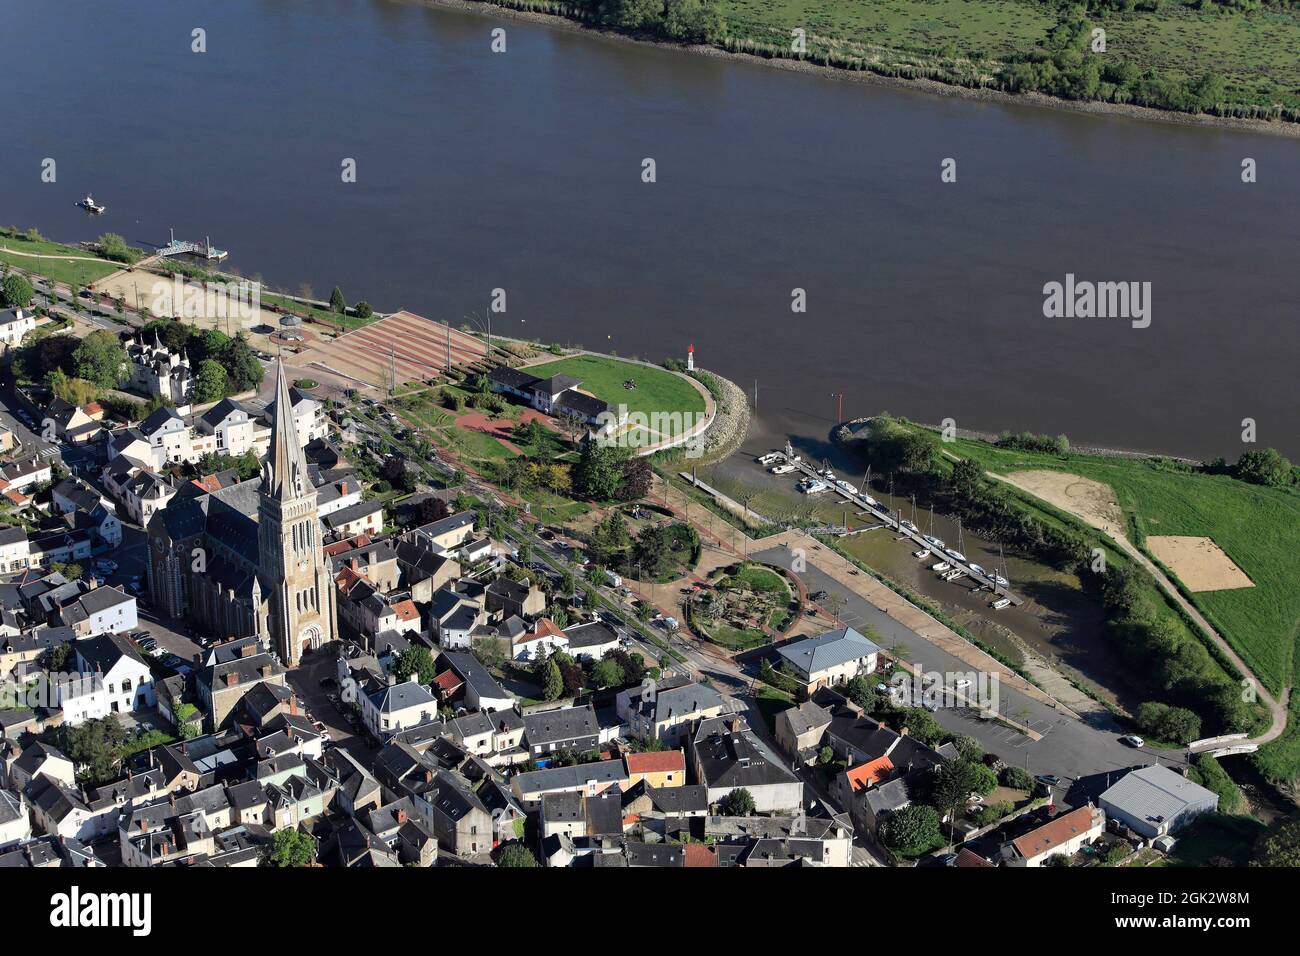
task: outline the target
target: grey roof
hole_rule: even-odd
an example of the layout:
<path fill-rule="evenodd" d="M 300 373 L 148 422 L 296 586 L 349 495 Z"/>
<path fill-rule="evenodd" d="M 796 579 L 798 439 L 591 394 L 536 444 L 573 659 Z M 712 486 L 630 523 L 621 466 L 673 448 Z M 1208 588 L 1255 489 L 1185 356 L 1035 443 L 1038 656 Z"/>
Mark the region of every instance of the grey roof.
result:
<path fill-rule="evenodd" d="M 590 706 L 558 709 L 523 715 L 526 740 L 533 746 L 599 735 L 599 726 L 594 712 Z"/>
<path fill-rule="evenodd" d="M 381 500 L 370 500 L 351 505 L 322 517 L 321 520 L 332 529 L 382 511 L 384 506 Z"/>
<path fill-rule="evenodd" d="M 413 707 L 427 707 L 436 714 L 437 706 L 436 700 L 423 685 L 413 679 L 406 682 L 393 685 L 384 684 L 368 692 L 369 699 L 380 712 L 391 713 Z"/>
<path fill-rule="evenodd" d="M 792 733 L 797 736 L 819 727 L 824 727 L 830 724 L 832 719 L 831 713 L 812 701 L 807 701 L 797 707 L 789 708 L 777 715 L 777 720 L 787 723 Z"/>
<path fill-rule="evenodd" d="M 1130 772 L 1104 792 L 1100 799 L 1104 805 L 1108 804 L 1139 820 L 1159 822 L 1173 819 L 1190 807 L 1217 806 L 1218 797 L 1215 793 L 1162 765 L 1155 765 Z"/>
<path fill-rule="evenodd" d="M 722 707 L 724 702 L 718 691 L 707 685 L 692 682 L 670 683 L 669 687 L 658 685 L 653 701 L 647 700 L 643 688 L 639 689 L 637 709 L 642 713 L 652 712 L 654 722 L 664 722 L 685 717 L 706 710 Z"/>
<path fill-rule="evenodd" d="M 806 674 L 812 674 L 880 651 L 880 647 L 849 626 L 787 645 L 778 649 L 778 654 Z"/>
<path fill-rule="evenodd" d="M 524 794 L 584 787 L 588 782 L 603 783 L 613 783 L 626 780 L 628 776 L 622 760 L 602 760 L 578 765 L 527 772 L 516 775 L 514 779 L 518 786 L 519 793 Z"/>
<path fill-rule="evenodd" d="M 461 679 L 474 689 L 480 698 L 499 699 L 512 699 L 502 686 L 495 680 L 487 670 L 470 652 L 451 652 L 447 651 L 442 655 Z"/>
<path fill-rule="evenodd" d="M 618 641 L 618 635 L 605 623 L 598 621 L 594 621 L 566 628 L 564 632 L 568 640 L 571 649 L 578 649 L 610 643 Z"/>
<path fill-rule="evenodd" d="M 800 782 L 799 778 L 784 767 L 769 760 L 753 739 L 747 723 L 743 718 L 732 716 L 712 718 L 702 721 L 694 739 L 695 755 L 701 781 L 711 788 L 732 787 L 749 787 Z"/>

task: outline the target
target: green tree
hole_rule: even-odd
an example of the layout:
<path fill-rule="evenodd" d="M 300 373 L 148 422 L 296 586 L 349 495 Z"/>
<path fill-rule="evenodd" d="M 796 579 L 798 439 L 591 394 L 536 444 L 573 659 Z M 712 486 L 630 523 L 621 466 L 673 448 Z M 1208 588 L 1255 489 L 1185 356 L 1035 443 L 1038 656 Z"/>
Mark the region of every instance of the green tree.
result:
<path fill-rule="evenodd" d="M 359 300 L 354 307 L 354 311 L 357 317 L 361 319 L 370 319 L 373 315 L 373 308 L 366 300 Z"/>
<path fill-rule="evenodd" d="M 227 380 L 226 369 L 216 361 L 209 359 L 200 363 L 193 387 L 192 399 L 195 403 L 203 404 L 219 401 L 226 394 Z"/>
<path fill-rule="evenodd" d="M 536 868 L 540 865 L 532 851 L 522 844 L 511 842 L 501 849 L 497 857 L 496 866 L 504 868 Z"/>
<path fill-rule="evenodd" d="M 733 790 L 725 797 L 721 803 L 724 813 L 731 816 L 752 816 L 756 811 L 756 804 L 752 793 L 747 789 L 742 787 Z"/>
<path fill-rule="evenodd" d="M 1300 867 L 1300 819 L 1293 819 L 1283 823 L 1275 829 L 1264 834 L 1256 844 L 1252 866 L 1278 867 Z"/>
<path fill-rule="evenodd" d="M 265 371 L 252 349 L 244 332 L 239 332 L 227 345 L 221 357 L 221 361 L 227 371 L 228 380 L 232 393 L 239 393 L 257 388 L 261 384 Z"/>
<path fill-rule="evenodd" d="M 392 671 L 399 681 L 405 681 L 414 676 L 419 683 L 427 685 L 433 681 L 437 674 L 435 663 L 428 649 L 421 645 L 412 645 L 401 652 L 393 666 Z"/>
<path fill-rule="evenodd" d="M 1292 477 L 1292 463 L 1273 448 L 1246 452 L 1239 458 L 1234 473 L 1238 479 L 1256 484 L 1274 487 L 1282 487 L 1290 484 Z"/>
<path fill-rule="evenodd" d="M 573 474 L 574 486 L 579 494 L 594 500 L 611 500 L 617 496 L 623 473 L 623 464 L 628 456 L 628 450 L 610 445 L 602 445 L 594 441 L 588 441 L 583 446 L 578 463 Z"/>
<path fill-rule="evenodd" d="M 0 294 L 3 298 L 6 307 L 29 309 L 34 292 L 31 282 L 22 274 L 15 272 L 8 272 L 0 282 Z"/>
<path fill-rule="evenodd" d="M 342 290 L 336 285 L 331 292 L 329 299 L 329 309 L 335 313 L 342 314 L 346 311 L 346 302 Z"/>
<path fill-rule="evenodd" d="M 624 681 L 624 675 L 623 668 L 615 661 L 607 657 L 597 662 L 592 669 L 592 681 L 601 689 L 621 686 Z"/>
<path fill-rule="evenodd" d="M 934 808 L 923 804 L 911 804 L 890 813 L 881 826 L 882 841 L 886 847 L 903 857 L 915 857 L 941 846 L 944 842 L 940 828 L 940 815 Z"/>
<path fill-rule="evenodd" d="M 558 699 L 563 695 L 565 686 L 562 673 L 556 660 L 552 657 L 546 660 L 542 665 L 540 671 L 540 680 L 544 699 L 549 701 Z"/>
<path fill-rule="evenodd" d="M 663 22 L 663 32 L 669 37 L 680 42 L 689 43 L 711 43 L 721 35 L 723 28 L 722 18 L 711 0 L 667 0 Z"/>
<path fill-rule="evenodd" d="M 102 255 L 106 258 L 134 265 L 142 256 L 141 250 L 129 246 L 121 235 L 114 233 L 107 233 L 100 236 L 97 241 Z"/>
<path fill-rule="evenodd" d="M 267 850 L 264 865 L 281 868 L 293 868 L 306 867 L 314 860 L 316 852 L 316 843 L 310 835 L 295 828 L 280 830 L 274 833 Z"/>
<path fill-rule="evenodd" d="M 74 372 L 76 376 L 104 389 L 115 387 L 118 383 L 126 360 L 125 352 L 116 336 L 104 330 L 96 330 L 85 337 L 72 354 Z"/>

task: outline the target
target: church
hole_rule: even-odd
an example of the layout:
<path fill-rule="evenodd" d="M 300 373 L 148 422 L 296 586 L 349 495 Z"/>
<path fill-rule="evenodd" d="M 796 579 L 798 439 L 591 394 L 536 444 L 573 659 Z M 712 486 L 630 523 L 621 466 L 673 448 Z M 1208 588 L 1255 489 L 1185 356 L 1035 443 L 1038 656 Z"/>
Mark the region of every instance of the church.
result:
<path fill-rule="evenodd" d="M 149 520 L 148 528 L 148 579 L 154 606 L 163 614 L 191 619 L 199 628 L 222 640 L 256 635 L 286 668 L 296 667 L 305 651 L 317 648 L 337 637 L 335 593 L 324 552 L 315 491 L 296 428 L 283 364 L 278 362 L 270 444 L 260 478 L 205 492 L 191 482 Z"/>

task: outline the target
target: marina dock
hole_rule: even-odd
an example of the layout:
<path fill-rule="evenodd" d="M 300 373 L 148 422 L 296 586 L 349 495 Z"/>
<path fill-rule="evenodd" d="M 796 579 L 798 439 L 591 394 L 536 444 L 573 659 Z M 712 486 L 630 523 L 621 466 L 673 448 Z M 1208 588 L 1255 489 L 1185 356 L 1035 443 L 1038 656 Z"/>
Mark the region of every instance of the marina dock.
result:
<path fill-rule="evenodd" d="M 227 251 L 214 248 L 206 236 L 203 244 L 175 239 L 174 230 L 170 230 L 170 239 L 168 244 L 159 248 L 156 254 L 161 257 L 188 254 L 204 258 L 210 261 L 217 261 L 224 260 L 228 255 Z"/>
<path fill-rule="evenodd" d="M 903 526 L 901 514 L 890 511 L 878 503 L 873 505 L 863 494 L 850 492 L 828 480 L 816 469 L 802 460 L 791 457 L 780 449 L 773 452 L 783 461 L 794 466 L 803 476 L 825 482 L 829 490 L 846 499 L 886 527 L 909 539 L 921 549 L 927 550 L 938 561 L 946 562 L 955 570 L 959 570 L 963 576 L 990 590 L 995 598 L 1006 598 L 1014 606 L 1022 605 L 1024 599 L 998 584 L 990 575 L 972 569 L 969 561 L 958 561 L 945 551 L 927 542 L 920 531 L 913 531 Z"/>

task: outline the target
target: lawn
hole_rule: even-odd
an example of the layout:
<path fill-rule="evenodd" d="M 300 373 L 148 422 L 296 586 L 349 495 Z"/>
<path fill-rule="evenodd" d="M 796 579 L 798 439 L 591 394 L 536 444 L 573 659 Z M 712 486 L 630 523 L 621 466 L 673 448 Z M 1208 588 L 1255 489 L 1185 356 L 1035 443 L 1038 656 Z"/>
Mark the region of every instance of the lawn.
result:
<path fill-rule="evenodd" d="M 31 240 L 21 236 L 0 236 L 0 260 L 16 269 L 45 276 L 61 283 L 87 285 L 125 268 L 124 264 L 96 258 L 86 250 L 45 240 Z M 69 257 L 65 258 L 37 258 L 40 256 Z"/>
<path fill-rule="evenodd" d="M 563 374 L 580 381 L 579 388 L 607 402 L 612 410 L 626 404 L 629 413 L 696 413 L 705 411 L 704 400 L 692 382 L 682 376 L 667 370 L 601 356 L 581 355 L 525 367 L 528 373 L 541 378 Z M 624 388 L 624 382 L 634 380 L 637 386 L 632 389 Z"/>
<path fill-rule="evenodd" d="M 1250 578 L 1256 587 L 1186 594 L 1274 693 L 1295 680 L 1297 657 L 1295 651 L 1300 628 L 1300 546 L 1300 493 L 1248 484 L 1228 476 L 1184 471 L 1149 460 L 1069 454 L 1066 458 L 997 447 L 985 442 L 958 440 L 943 447 L 954 454 L 979 460 L 986 470 L 1001 474 L 1028 469 L 1050 469 L 1073 473 L 1107 484 L 1114 490 L 1136 544 L 1144 549 L 1147 534 L 1210 536 Z"/>
<path fill-rule="evenodd" d="M 362 328 L 377 320 L 376 315 L 363 319 L 353 315 L 340 314 L 325 308 L 315 307 L 287 297 L 263 291 L 260 298 L 264 304 L 273 305 L 283 310 L 312 317 L 323 323 L 343 327 L 349 330 Z"/>

